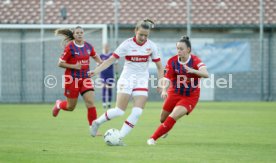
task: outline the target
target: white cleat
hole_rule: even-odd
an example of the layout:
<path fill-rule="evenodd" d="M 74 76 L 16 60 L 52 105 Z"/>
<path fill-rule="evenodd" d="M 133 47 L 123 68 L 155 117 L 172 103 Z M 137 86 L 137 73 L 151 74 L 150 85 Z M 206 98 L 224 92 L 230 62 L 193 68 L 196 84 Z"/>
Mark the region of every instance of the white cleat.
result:
<path fill-rule="evenodd" d="M 100 125 L 100 124 L 95 121 L 94 120 L 90 128 L 90 133 L 92 137 L 93 137 L 97 136 L 97 132 Z"/>
<path fill-rule="evenodd" d="M 150 145 L 156 145 L 156 141 L 152 138 L 151 138 L 147 140 L 147 144 Z"/>

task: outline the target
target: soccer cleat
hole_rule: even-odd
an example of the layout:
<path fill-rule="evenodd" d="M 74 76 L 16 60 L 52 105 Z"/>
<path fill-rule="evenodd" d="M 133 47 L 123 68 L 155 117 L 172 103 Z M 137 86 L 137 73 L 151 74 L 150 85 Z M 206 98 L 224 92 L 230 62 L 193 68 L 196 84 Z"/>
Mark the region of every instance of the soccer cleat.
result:
<path fill-rule="evenodd" d="M 150 145 L 156 145 L 156 141 L 152 138 L 151 138 L 147 140 L 147 144 Z"/>
<path fill-rule="evenodd" d="M 168 136 L 168 133 L 165 134 L 160 137 L 165 138 Z"/>
<path fill-rule="evenodd" d="M 52 114 L 54 117 L 58 116 L 60 110 L 57 106 L 61 103 L 61 100 L 57 100 L 54 107 L 52 109 Z"/>
<path fill-rule="evenodd" d="M 117 146 L 128 146 L 123 142 L 122 138 L 121 138 Z"/>
<path fill-rule="evenodd" d="M 100 124 L 95 121 L 94 120 L 90 128 L 90 133 L 92 137 L 93 137 L 97 136 L 97 132 L 100 125 Z"/>
<path fill-rule="evenodd" d="M 91 132 L 92 129 L 92 126 L 89 126 L 89 132 L 91 135 L 92 130 Z M 104 135 L 100 133 L 98 132 L 97 131 L 96 136 L 102 136 Z"/>

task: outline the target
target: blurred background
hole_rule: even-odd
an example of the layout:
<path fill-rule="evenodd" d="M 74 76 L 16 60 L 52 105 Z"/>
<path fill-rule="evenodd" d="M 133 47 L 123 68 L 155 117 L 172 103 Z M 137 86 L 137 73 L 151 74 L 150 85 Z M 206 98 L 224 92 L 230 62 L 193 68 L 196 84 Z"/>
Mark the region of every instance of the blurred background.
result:
<path fill-rule="evenodd" d="M 156 24 L 150 35 L 150 39 L 158 45 L 164 66 L 168 58 L 176 54 L 175 43 L 184 35 L 189 35 L 192 42 L 192 52 L 200 57 L 207 66 L 208 70 L 214 76 L 214 80 L 224 77 L 228 82 L 232 82 L 231 87 L 225 88 L 212 87 L 214 88 L 202 87 L 201 100 L 208 101 L 276 101 L 276 87 L 275 83 L 276 77 L 275 69 L 276 63 L 276 0 L 154 0 L 0 0 L 0 103 L 34 103 L 53 102 L 59 98 L 64 98 L 61 83 L 61 76 L 65 70 L 57 67 L 58 58 L 64 52 L 61 43 L 61 38 L 54 35 L 54 30 L 58 28 L 73 28 L 80 24 L 85 30 L 85 39 L 94 46 L 98 54 L 102 53 L 103 45 L 108 43 L 113 51 L 123 40 L 134 36 L 134 27 L 137 22 L 145 18 L 151 18 Z M 57 76 L 57 86 L 53 88 L 47 88 L 44 84 L 44 78 L 49 75 Z M 148 100 L 157 101 L 161 98 L 155 90 L 151 88 Z M 150 64 L 150 73 L 156 75 L 154 65 Z M 96 90 L 96 99 L 101 100 L 100 91 Z M 119 65 L 121 71 L 124 62 L 121 58 Z"/>

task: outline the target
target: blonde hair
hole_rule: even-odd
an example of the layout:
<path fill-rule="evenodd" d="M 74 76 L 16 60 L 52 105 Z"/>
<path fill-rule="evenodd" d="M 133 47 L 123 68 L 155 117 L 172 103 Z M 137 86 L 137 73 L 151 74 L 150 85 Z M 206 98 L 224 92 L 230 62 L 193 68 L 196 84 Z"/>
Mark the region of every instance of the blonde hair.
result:
<path fill-rule="evenodd" d="M 143 20 L 138 22 L 136 25 L 135 30 L 137 31 L 139 28 L 148 29 L 154 28 L 155 23 L 150 19 L 147 18 Z"/>
<path fill-rule="evenodd" d="M 82 27 L 80 26 L 75 27 L 72 31 L 72 29 L 59 29 L 55 30 L 55 34 L 56 36 L 59 35 L 63 36 L 64 38 L 62 41 L 62 45 L 64 46 L 69 42 L 75 39 L 73 35 L 75 30 L 78 29 L 82 29 Z"/>

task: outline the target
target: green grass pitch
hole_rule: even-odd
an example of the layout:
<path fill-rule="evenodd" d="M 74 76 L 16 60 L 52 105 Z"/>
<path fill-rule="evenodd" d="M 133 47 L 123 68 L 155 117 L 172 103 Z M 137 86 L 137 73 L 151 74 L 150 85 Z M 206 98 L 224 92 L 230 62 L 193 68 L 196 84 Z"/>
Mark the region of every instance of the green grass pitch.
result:
<path fill-rule="evenodd" d="M 158 163 L 163 162 L 248 162 L 276 162 L 276 103 L 252 102 L 199 102 L 196 108 L 191 115 L 184 117 L 178 121 L 166 139 L 159 138 L 156 146 L 148 146 L 146 143 L 147 138 L 151 135 L 159 124 L 159 116 L 162 102 L 148 102 L 142 116 L 132 132 L 124 139 L 127 146 L 121 147 L 112 147 L 105 145 L 102 137 L 93 138 L 89 136 L 89 132 L 84 104 L 80 103 L 74 112 L 67 112 L 61 111 L 57 118 L 51 117 L 51 109 L 53 105 L 47 104 L 0 104 L 0 162 L 21 162 L 25 163 L 37 162 L 41 163 L 46 162 L 64 162 L 68 163 L 87 162 L 134 162 L 149 163 L 154 162 Z M 129 108 L 124 116 L 108 122 L 101 126 L 100 132 L 103 133 L 110 128 L 116 128 L 120 129 L 124 120 L 132 109 Z M 102 114 L 103 110 L 98 102 L 98 115 Z"/>

